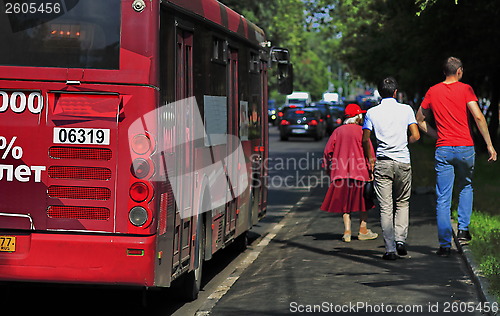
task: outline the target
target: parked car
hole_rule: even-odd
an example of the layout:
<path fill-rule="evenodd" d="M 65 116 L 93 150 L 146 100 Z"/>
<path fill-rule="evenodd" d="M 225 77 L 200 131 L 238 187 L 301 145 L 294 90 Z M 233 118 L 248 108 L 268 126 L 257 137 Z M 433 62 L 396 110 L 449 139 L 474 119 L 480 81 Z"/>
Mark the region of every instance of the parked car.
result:
<path fill-rule="evenodd" d="M 320 101 L 313 104 L 313 107 L 318 109 L 321 112 L 322 118 L 325 122 L 326 126 L 326 130 L 327 134 L 331 134 L 336 127 L 334 123 L 330 109 L 330 102 L 329 102 Z"/>
<path fill-rule="evenodd" d="M 291 109 L 285 112 L 279 126 L 280 134 L 280 139 L 284 141 L 288 140 L 289 137 L 312 137 L 316 140 L 321 140 L 325 135 L 326 129 L 326 125 L 321 117 L 321 113 L 318 109 L 310 108 L 303 108 L 301 109 Z"/>

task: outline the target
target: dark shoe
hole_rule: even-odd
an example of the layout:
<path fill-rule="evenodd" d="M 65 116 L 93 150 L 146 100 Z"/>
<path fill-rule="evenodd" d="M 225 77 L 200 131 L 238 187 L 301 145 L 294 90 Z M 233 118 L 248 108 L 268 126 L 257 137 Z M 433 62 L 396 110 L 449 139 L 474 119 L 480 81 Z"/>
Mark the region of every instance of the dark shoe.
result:
<path fill-rule="evenodd" d="M 406 256 L 408 253 L 406 248 L 406 244 L 403 242 L 396 242 L 396 248 L 398 255 L 402 256 Z"/>
<path fill-rule="evenodd" d="M 468 230 L 459 230 L 457 236 L 459 241 L 463 242 L 467 242 L 471 240 L 471 236 Z"/>
<path fill-rule="evenodd" d="M 444 257 L 449 257 L 451 253 L 451 248 L 447 247 L 446 248 L 444 247 L 440 247 L 438 251 L 435 253 L 439 256 Z"/>
<path fill-rule="evenodd" d="M 395 252 L 386 252 L 383 256 L 382 258 L 385 260 L 397 260 L 398 258 Z"/>

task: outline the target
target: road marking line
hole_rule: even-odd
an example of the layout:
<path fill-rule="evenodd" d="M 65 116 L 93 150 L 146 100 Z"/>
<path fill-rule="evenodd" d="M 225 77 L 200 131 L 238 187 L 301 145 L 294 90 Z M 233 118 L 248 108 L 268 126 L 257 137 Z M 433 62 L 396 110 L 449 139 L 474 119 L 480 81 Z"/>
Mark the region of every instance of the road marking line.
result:
<path fill-rule="evenodd" d="M 195 316 L 205 316 L 210 315 L 211 311 L 222 297 L 225 295 L 239 278 L 245 269 L 249 267 L 258 257 L 265 247 L 275 238 L 277 234 L 285 225 L 288 218 L 287 215 L 292 210 L 303 205 L 306 199 L 310 197 L 310 195 L 305 195 L 295 205 L 286 211 L 285 215 L 281 221 L 275 224 L 268 234 L 264 236 L 256 246 L 246 255 L 227 279 L 219 285 L 215 291 L 207 298 L 207 300 L 200 309 L 196 312 Z"/>

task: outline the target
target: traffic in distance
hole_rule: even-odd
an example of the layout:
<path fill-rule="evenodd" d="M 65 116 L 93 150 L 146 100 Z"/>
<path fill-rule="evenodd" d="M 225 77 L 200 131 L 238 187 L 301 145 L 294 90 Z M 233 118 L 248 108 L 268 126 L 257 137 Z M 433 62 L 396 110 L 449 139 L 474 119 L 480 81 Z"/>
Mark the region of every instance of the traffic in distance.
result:
<path fill-rule="evenodd" d="M 315 102 L 311 101 L 310 92 L 296 91 L 286 96 L 285 104 L 277 108 L 275 100 L 269 100 L 268 119 L 271 124 L 278 126 L 280 133 L 280 139 L 285 142 L 291 137 L 306 137 L 313 138 L 317 141 L 331 134 L 335 128 L 339 127 L 343 123 L 345 103 L 338 93 L 326 92 L 323 95 L 322 100 Z M 357 101 L 365 110 L 377 104 L 380 98 L 376 90 L 374 92 L 367 90 L 365 94 L 357 96 Z"/>

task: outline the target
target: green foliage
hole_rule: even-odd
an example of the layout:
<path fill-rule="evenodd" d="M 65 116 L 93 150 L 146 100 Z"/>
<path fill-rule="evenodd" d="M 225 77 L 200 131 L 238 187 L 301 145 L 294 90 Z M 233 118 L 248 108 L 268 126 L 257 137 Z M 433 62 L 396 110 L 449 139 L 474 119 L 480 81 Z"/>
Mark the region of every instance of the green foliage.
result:
<path fill-rule="evenodd" d="M 474 212 L 471 219 L 470 231 L 473 237 L 470 245 L 474 255 L 478 259 L 480 267 L 483 273 L 490 280 L 490 290 L 492 294 L 500 298 L 500 252 L 497 250 L 500 249 L 500 216 L 493 216 L 479 212 Z"/>
<path fill-rule="evenodd" d="M 495 175 L 500 175 L 500 162 L 493 163 L 487 162 L 487 158 L 486 154 L 479 154 L 476 158 L 474 173 L 474 178 L 473 182 L 475 199 L 474 197 L 474 206 L 483 212 L 492 215 L 500 215 L 499 197 L 500 191 L 500 177 Z"/>
<path fill-rule="evenodd" d="M 453 56 L 461 58 L 465 67 L 464 82 L 472 85 L 479 97 L 492 99 L 490 129 L 494 143 L 499 125 L 497 111 L 500 98 L 500 63 L 496 60 L 500 45 L 500 1 L 482 0 L 466 1 L 448 0 L 257 0 L 250 1 L 221 0 L 250 18 L 265 30 L 273 45 L 290 48 L 293 63 L 296 68 L 296 89 L 311 91 L 318 96 L 329 80 L 338 86 L 349 87 L 354 78 L 361 78 L 372 85 L 389 75 L 394 76 L 400 84 L 400 91 L 406 92 L 409 102 L 419 103 L 426 89 L 443 79 L 441 66 L 446 57 Z M 328 67 L 331 72 L 321 70 Z"/>
<path fill-rule="evenodd" d="M 411 156 L 412 170 L 413 177 L 412 178 L 412 188 L 425 187 L 435 188 L 435 180 L 436 176 L 434 168 L 434 163 L 435 141 L 429 137 L 424 134 L 419 142 L 414 143 L 409 145 L 410 152 Z"/>
<path fill-rule="evenodd" d="M 420 16 L 421 13 L 435 4 L 438 0 L 416 0 L 415 3 L 418 6 L 419 10 L 416 14 L 418 15 L 416 16 Z M 458 4 L 458 0 L 455 0 L 455 4 Z"/>
<path fill-rule="evenodd" d="M 431 84 L 442 80 L 441 63 L 447 56 L 456 56 L 461 58 L 466 66 L 465 81 L 476 86 L 486 86 L 495 76 L 499 64 L 494 60 L 499 47 L 500 21 L 497 17 L 500 12 L 500 2 L 485 0 L 468 1 L 440 0 L 424 1 L 406 0 L 391 1 L 387 0 L 338 0 L 331 3 L 336 2 L 333 21 L 336 29 L 342 32 L 340 58 L 357 74 L 369 81 L 376 82 L 387 74 L 392 74 L 400 82 L 400 86 L 412 96 L 418 93 L 422 94 Z M 426 14 L 416 15 L 423 7 Z M 488 23 L 488 27 L 484 28 L 484 23 Z"/>
<path fill-rule="evenodd" d="M 350 71 L 368 81 L 374 83 L 389 75 L 394 76 L 400 84 L 400 91 L 405 91 L 408 97 L 407 102 L 419 104 L 425 91 L 434 84 L 444 79 L 441 69 L 442 62 L 449 56 L 460 57 L 464 63 L 465 72 L 463 81 L 473 86 L 479 97 L 491 99 L 490 111 L 492 119 L 489 124 L 493 142 L 495 143 L 499 126 L 498 115 L 498 106 L 500 99 L 500 78 L 497 74 L 500 69 L 496 54 L 500 48 L 500 1 L 481 0 L 469 1 L 441 0 L 400 0 L 396 1 L 386 0 L 329 0 L 334 6 L 332 24 L 329 28 L 342 34 L 337 57 L 348 66 Z"/>
<path fill-rule="evenodd" d="M 328 87 L 328 74 L 326 65 L 313 50 L 306 50 L 294 59 L 298 61 L 294 65 L 295 80 L 294 85 L 294 90 L 299 91 L 310 91 L 313 100 L 318 100 L 322 97 L 322 93 L 326 91 Z"/>
<path fill-rule="evenodd" d="M 264 29 L 273 46 L 287 47 L 290 51 L 295 74 L 294 87 L 295 90 L 309 91 L 312 95 L 314 99 L 319 99 L 328 87 L 328 80 L 329 74 L 327 70 L 328 66 L 327 59 L 324 59 L 325 49 L 321 48 L 323 43 L 320 38 L 321 34 L 308 29 L 306 25 L 307 21 L 306 8 L 307 1 L 297 0 L 256 0 L 252 1 L 222 0 L 225 4 L 239 12 Z M 275 87 L 275 81 L 271 78 L 270 83 L 271 87 Z M 278 97 L 273 91 L 270 92 L 271 98 Z M 308 6 L 316 3 L 312 0 Z"/>
<path fill-rule="evenodd" d="M 268 38 L 274 46 L 281 46 L 286 47 L 296 53 L 300 53 L 305 43 L 305 28 L 304 3 L 300 0 L 255 0 L 251 1 L 229 0 L 222 0 L 222 2 L 243 15 L 251 21 L 255 23 L 265 30 Z"/>

